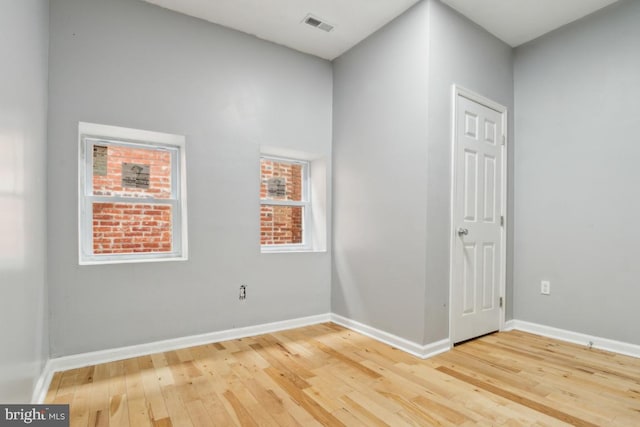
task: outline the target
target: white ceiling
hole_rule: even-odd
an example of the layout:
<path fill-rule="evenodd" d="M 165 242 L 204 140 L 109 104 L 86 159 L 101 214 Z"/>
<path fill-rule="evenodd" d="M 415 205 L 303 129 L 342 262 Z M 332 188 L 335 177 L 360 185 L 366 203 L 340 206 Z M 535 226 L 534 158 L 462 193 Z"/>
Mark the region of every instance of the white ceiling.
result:
<path fill-rule="evenodd" d="M 420 0 L 144 0 L 178 12 L 197 17 L 256 36 L 260 38 L 326 59 L 332 60 L 346 51 L 399 15 Z M 310 13 L 335 27 L 331 32 L 326 32 L 303 23 L 304 18 Z"/>
<path fill-rule="evenodd" d="M 153 4 L 254 35 L 260 38 L 329 60 L 336 58 L 405 11 L 420 0 L 143 0 Z M 514 47 L 531 40 L 617 1 L 613 0 L 439 0 L 455 9 L 499 38 Z M 309 13 L 335 27 L 331 32 L 325 32 L 302 22 Z"/>
<path fill-rule="evenodd" d="M 613 3 L 618 0 L 441 0 L 484 28 L 497 37 L 514 47 L 527 42 Z"/>

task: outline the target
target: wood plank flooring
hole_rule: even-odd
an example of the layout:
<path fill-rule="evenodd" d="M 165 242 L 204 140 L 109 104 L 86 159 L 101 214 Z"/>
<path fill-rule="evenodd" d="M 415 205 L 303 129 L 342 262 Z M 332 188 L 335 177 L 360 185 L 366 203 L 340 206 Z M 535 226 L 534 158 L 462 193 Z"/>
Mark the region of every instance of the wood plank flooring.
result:
<path fill-rule="evenodd" d="M 299 329 L 178 350 L 56 373 L 46 399 L 46 403 L 70 403 L 71 426 L 342 426 L 567 426 L 640 426 L 640 359 L 594 350 L 517 331 L 493 334 L 458 346 L 451 351 L 424 361 L 331 323 Z"/>

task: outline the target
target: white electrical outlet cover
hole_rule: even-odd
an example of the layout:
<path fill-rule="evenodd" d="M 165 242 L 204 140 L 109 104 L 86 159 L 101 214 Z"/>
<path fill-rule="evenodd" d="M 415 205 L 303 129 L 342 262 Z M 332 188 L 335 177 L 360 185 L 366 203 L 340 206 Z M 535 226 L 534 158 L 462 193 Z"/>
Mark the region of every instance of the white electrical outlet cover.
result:
<path fill-rule="evenodd" d="M 541 281 L 541 294 L 545 295 L 549 295 L 550 293 L 550 281 Z"/>

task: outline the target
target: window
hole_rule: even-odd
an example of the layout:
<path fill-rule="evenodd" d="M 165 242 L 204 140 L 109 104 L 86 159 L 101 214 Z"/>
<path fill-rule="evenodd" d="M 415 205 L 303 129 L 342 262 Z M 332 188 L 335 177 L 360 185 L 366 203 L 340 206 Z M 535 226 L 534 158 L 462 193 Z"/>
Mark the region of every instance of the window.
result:
<path fill-rule="evenodd" d="M 300 250 L 310 249 L 311 207 L 309 192 L 309 162 L 301 160 L 262 156 L 260 160 L 261 174 L 260 195 L 261 199 L 260 220 L 260 242 L 263 251 Z"/>
<path fill-rule="evenodd" d="M 89 264 L 187 259 L 186 196 L 184 145 L 184 137 L 175 135 L 84 123 L 80 123 L 79 129 L 80 149 L 80 195 L 79 199 L 80 219 L 79 231 L 80 245 L 80 264 Z"/>

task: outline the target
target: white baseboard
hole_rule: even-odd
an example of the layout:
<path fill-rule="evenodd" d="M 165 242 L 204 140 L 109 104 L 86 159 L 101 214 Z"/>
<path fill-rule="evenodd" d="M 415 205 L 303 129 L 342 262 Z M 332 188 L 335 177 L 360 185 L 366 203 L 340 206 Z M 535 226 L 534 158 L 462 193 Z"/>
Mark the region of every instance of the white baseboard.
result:
<path fill-rule="evenodd" d="M 449 338 L 425 345 L 421 345 L 350 319 L 331 313 L 288 320 L 197 335 L 137 345 L 54 358 L 48 360 L 36 385 L 32 397 L 32 403 L 43 403 L 54 373 L 56 372 L 152 354 L 211 343 L 231 340 L 275 332 L 322 323 L 330 321 L 423 359 L 428 358 L 449 350 L 451 346 Z"/>
<path fill-rule="evenodd" d="M 51 358 L 45 364 L 42 370 L 42 372 L 35 386 L 32 394 L 31 403 L 35 404 L 39 404 L 44 402 L 46 395 L 52 379 L 53 375 L 55 371 L 51 369 Z"/>
<path fill-rule="evenodd" d="M 445 339 L 432 343 L 426 345 L 422 345 L 375 328 L 342 316 L 331 313 L 331 320 L 332 322 L 379 341 L 399 349 L 422 359 L 428 358 L 449 350 L 451 346 L 449 339 Z"/>
<path fill-rule="evenodd" d="M 500 332 L 505 331 L 510 331 L 516 329 L 515 326 L 515 322 L 517 321 L 512 319 L 505 322 L 504 327 Z"/>
<path fill-rule="evenodd" d="M 449 338 L 425 345 L 417 343 L 333 313 L 318 315 L 197 335 L 125 347 L 49 359 L 46 364 L 33 392 L 32 403 L 43 403 L 55 372 L 151 354 L 211 343 L 232 340 L 252 336 L 270 333 L 327 322 L 332 322 L 423 359 L 448 351 L 452 347 Z M 586 346 L 590 344 L 595 348 L 640 358 L 640 345 L 631 344 L 519 320 L 508 320 L 503 331 L 518 330 Z"/>
<path fill-rule="evenodd" d="M 509 320 L 505 326 L 505 330 L 512 330 L 514 329 L 564 341 L 586 346 L 591 346 L 595 348 L 625 355 L 640 358 L 640 345 L 633 344 L 590 335 L 566 330 L 530 322 L 519 320 Z"/>
<path fill-rule="evenodd" d="M 50 383 L 55 372 L 78 368 L 151 354 L 217 342 L 232 340 L 252 336 L 270 333 L 327 322 L 331 321 L 331 314 L 324 314 L 264 324 L 238 328 L 215 332 L 172 339 L 137 345 L 79 354 L 49 359 L 34 390 L 32 398 L 32 403 L 40 403 L 44 402 Z"/>

